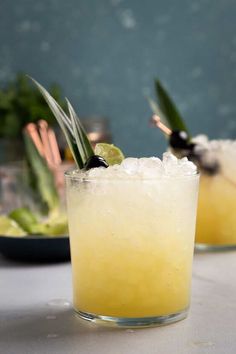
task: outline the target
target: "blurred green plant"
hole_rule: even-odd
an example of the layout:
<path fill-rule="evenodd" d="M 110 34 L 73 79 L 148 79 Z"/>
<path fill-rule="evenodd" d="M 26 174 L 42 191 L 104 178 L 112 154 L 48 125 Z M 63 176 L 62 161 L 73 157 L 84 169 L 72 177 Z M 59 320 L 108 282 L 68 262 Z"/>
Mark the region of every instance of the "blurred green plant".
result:
<path fill-rule="evenodd" d="M 56 121 L 47 104 L 38 90 L 31 84 L 29 80 L 24 74 L 21 73 L 16 76 L 15 80 L 10 82 L 2 89 L 0 89 L 0 138 L 17 138 L 22 136 L 22 129 L 27 123 L 36 121 L 40 119 L 45 119 L 50 124 L 54 124 Z M 61 90 L 59 86 L 55 84 L 52 84 L 49 90 L 51 94 L 62 107 L 66 107 L 61 98 Z"/>

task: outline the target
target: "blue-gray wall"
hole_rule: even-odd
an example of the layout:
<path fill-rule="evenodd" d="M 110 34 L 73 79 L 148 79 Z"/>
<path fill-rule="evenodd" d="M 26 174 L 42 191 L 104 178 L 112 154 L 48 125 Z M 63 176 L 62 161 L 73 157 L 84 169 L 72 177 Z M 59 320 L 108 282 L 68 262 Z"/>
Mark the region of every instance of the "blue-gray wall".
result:
<path fill-rule="evenodd" d="M 168 89 L 179 107 L 193 133 L 206 132 L 212 137 L 236 137 L 236 0 L 230 0 L 66 0 L 0 0 L 0 86 L 20 71 L 28 73 L 45 85 L 56 81 L 62 86 L 64 94 L 70 98 L 81 116 L 93 114 L 109 116 L 115 142 L 129 155 L 152 155 L 161 152 L 165 146 L 165 140 L 158 131 L 149 127 L 148 120 L 151 112 L 145 99 L 145 94 L 154 96 L 153 77 L 159 77 Z"/>

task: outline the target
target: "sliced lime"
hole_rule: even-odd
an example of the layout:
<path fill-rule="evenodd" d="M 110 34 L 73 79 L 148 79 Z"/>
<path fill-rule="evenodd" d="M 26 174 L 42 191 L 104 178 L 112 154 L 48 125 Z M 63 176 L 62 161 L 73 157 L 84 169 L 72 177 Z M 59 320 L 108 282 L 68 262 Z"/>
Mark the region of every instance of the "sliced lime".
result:
<path fill-rule="evenodd" d="M 67 217 L 63 214 L 65 213 L 61 213 L 56 216 L 50 218 L 44 222 L 43 226 L 45 227 L 45 231 L 42 233 L 51 236 L 68 235 L 68 226 Z"/>
<path fill-rule="evenodd" d="M 7 217 L 8 216 L 1 215 L 0 218 L 0 235 L 7 236 L 26 236 L 27 234 L 15 221 Z"/>
<path fill-rule="evenodd" d="M 35 225 L 39 224 L 38 223 L 38 221 L 35 215 L 27 208 L 21 207 L 23 208 L 17 208 L 10 212 L 9 217 L 19 224 L 21 228 L 30 233 L 38 233 L 38 229 L 35 230 Z"/>
<path fill-rule="evenodd" d="M 66 222 L 52 222 L 50 223 L 44 224 L 45 228 L 45 231 L 42 233 L 51 236 L 67 235 L 68 233 L 68 227 Z"/>
<path fill-rule="evenodd" d="M 104 143 L 97 143 L 95 147 L 95 154 L 100 156 L 104 158 L 109 165 L 112 165 L 119 164 L 123 161 L 124 157 L 124 156 L 121 150 L 117 147 L 112 144 Z"/>
<path fill-rule="evenodd" d="M 55 217 L 48 219 L 44 221 L 38 221 L 37 217 L 27 208 L 19 208 L 12 211 L 9 215 L 10 220 L 17 223 L 22 229 L 26 231 L 30 234 L 43 235 L 48 235 L 55 236 L 59 235 L 68 234 L 67 220 L 64 216 L 60 214 Z"/>

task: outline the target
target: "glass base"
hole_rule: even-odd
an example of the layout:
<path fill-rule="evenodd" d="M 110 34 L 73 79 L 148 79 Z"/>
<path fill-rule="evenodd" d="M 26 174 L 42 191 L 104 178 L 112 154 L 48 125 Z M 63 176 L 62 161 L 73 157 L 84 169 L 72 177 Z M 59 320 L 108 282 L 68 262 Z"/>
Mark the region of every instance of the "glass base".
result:
<path fill-rule="evenodd" d="M 188 313 L 188 308 L 180 312 L 168 315 L 161 316 L 147 317 L 136 318 L 116 317 L 97 315 L 80 311 L 76 311 L 80 318 L 89 321 L 93 322 L 97 324 L 111 327 L 130 328 L 138 328 L 151 327 L 167 325 L 184 319 L 186 318 Z"/>
<path fill-rule="evenodd" d="M 200 252 L 209 252 L 226 251 L 231 251 L 236 250 L 236 244 L 223 245 L 217 244 L 219 245 L 208 244 L 200 243 L 196 243 L 195 246 L 195 251 Z"/>

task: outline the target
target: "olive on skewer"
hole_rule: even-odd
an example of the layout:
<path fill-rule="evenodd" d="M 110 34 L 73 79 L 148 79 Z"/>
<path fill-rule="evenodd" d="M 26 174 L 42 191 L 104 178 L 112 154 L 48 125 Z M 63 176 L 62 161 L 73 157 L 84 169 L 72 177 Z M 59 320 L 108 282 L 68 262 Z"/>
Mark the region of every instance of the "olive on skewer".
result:
<path fill-rule="evenodd" d="M 107 162 L 106 162 L 104 158 L 98 155 L 91 155 L 93 156 L 89 157 L 85 164 L 85 170 L 88 170 L 94 168 L 102 167 L 107 168 L 109 166 Z"/>
<path fill-rule="evenodd" d="M 186 131 L 171 130 L 167 126 L 162 123 L 160 117 L 155 114 L 152 117 L 152 123 L 168 136 L 169 144 L 175 155 L 180 158 L 186 157 L 197 165 L 200 170 L 204 173 L 209 175 L 213 175 L 219 172 L 220 168 L 219 162 L 214 158 L 206 158 L 207 152 L 205 151 L 200 151 L 196 149 L 197 145 L 196 143 L 192 142 L 189 136 Z"/>

